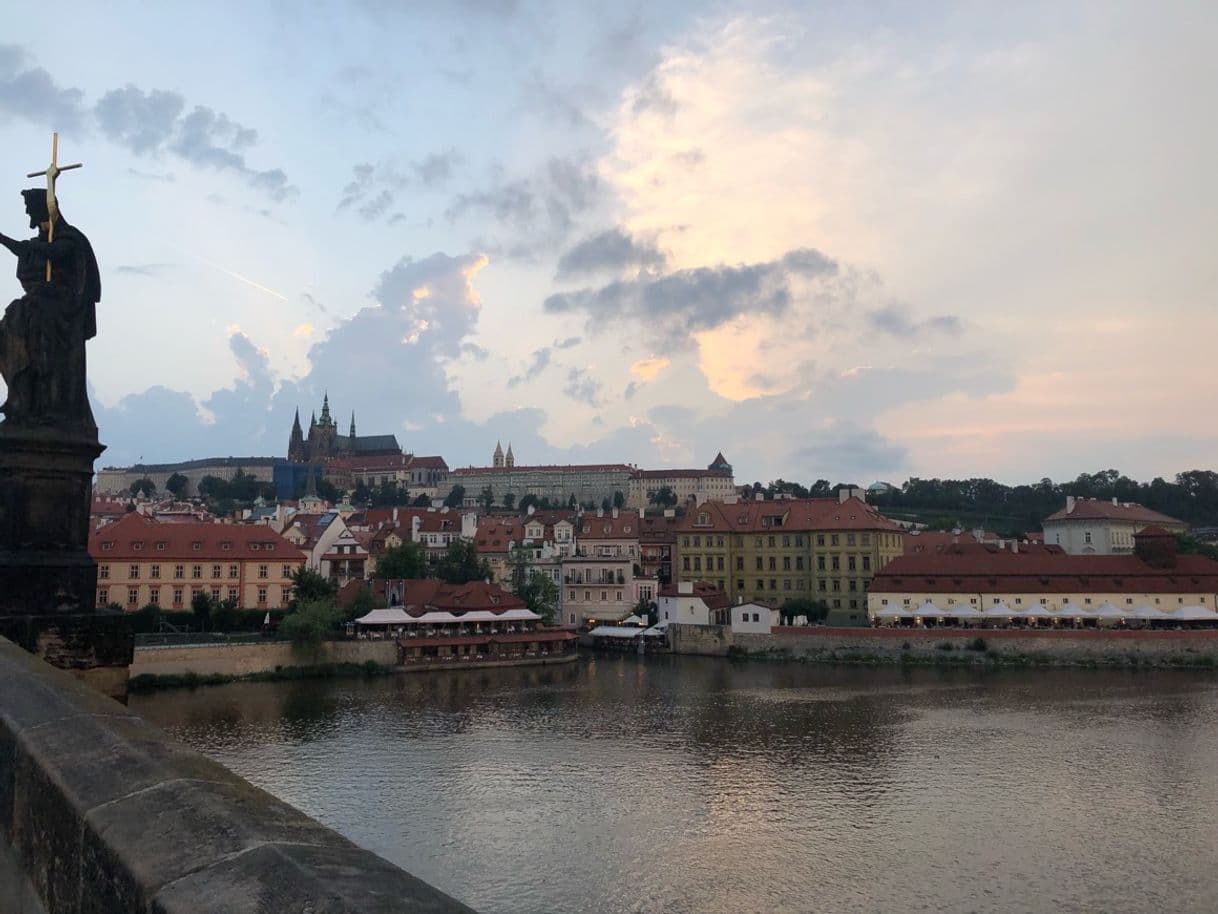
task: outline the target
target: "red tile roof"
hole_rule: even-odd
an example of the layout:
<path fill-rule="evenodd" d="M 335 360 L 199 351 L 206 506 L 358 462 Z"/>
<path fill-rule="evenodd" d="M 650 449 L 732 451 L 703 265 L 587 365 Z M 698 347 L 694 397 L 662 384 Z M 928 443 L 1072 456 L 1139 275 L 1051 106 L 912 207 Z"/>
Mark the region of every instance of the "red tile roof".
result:
<path fill-rule="evenodd" d="M 436 469 L 449 470 L 448 466 L 445 460 L 441 456 L 436 455 L 432 456 L 411 456 L 409 463 L 409 468 L 432 469 Z"/>
<path fill-rule="evenodd" d="M 303 562 L 306 557 L 297 547 L 264 525 L 243 525 L 190 522 L 159 523 L 132 513 L 117 521 L 92 533 L 89 539 L 89 551 L 95 560 L 122 561 L 189 559 L 196 561 L 264 558 L 270 562 Z"/>
<path fill-rule="evenodd" d="M 1087 498 L 1080 498 L 1075 500 L 1072 511 L 1064 507 L 1048 517 L 1045 521 L 1113 519 L 1141 523 L 1165 524 L 1175 526 L 1183 526 L 1184 522 L 1133 502 L 1119 502 L 1115 504 L 1110 500 Z"/>
<path fill-rule="evenodd" d="M 958 544 L 974 544 L 980 542 L 972 532 L 962 531 L 958 533 L 949 531 L 907 531 L 904 540 L 904 554 L 913 554 L 942 551 L 947 546 Z"/>
<path fill-rule="evenodd" d="M 475 541 L 477 552 L 481 555 L 508 554 L 510 544 L 520 545 L 524 538 L 524 524 L 518 519 L 505 519 L 498 517 L 485 517 L 480 519 Z"/>
<path fill-rule="evenodd" d="M 659 596 L 672 598 L 679 597 L 695 597 L 701 599 L 708 609 L 721 609 L 731 605 L 731 599 L 729 595 L 715 585 L 705 581 L 696 581 L 692 583 L 692 593 L 681 593 L 679 585 L 673 584 L 659 590 Z"/>
<path fill-rule="evenodd" d="M 724 470 L 704 468 L 705 469 L 680 469 L 636 470 L 631 474 L 632 478 L 641 479 L 688 478 L 700 478 L 710 476 L 721 477 L 725 479 L 730 479 L 732 474 Z"/>
<path fill-rule="evenodd" d="M 450 473 L 454 476 L 472 476 L 505 473 L 546 472 L 617 472 L 630 473 L 633 468 L 625 464 L 591 464 L 587 465 L 537 465 L 527 466 L 517 465 L 513 467 L 471 467 L 457 468 Z"/>
<path fill-rule="evenodd" d="M 640 522 L 638 512 L 631 510 L 619 510 L 617 518 L 613 517 L 611 512 L 598 516 L 590 511 L 580 515 L 575 524 L 575 534 L 578 539 L 598 540 L 621 539 L 634 540 L 640 537 Z"/>
<path fill-rule="evenodd" d="M 849 498 L 842 502 L 835 498 L 767 501 L 743 500 L 735 504 L 711 501 L 687 510 L 678 527 L 682 532 L 699 532 L 704 531 L 746 533 L 759 532 L 829 530 L 851 530 L 903 532 L 901 527 L 879 513 L 876 508 L 857 498 Z M 700 515 L 706 515 L 708 522 L 699 524 Z"/>
<path fill-rule="evenodd" d="M 441 610 L 458 614 L 466 611 L 481 610 L 495 612 L 527 608 L 524 601 L 498 585 L 477 581 L 458 585 L 445 583 L 435 579 L 422 579 L 399 581 L 373 581 L 373 589 L 377 595 L 384 597 L 387 592 L 387 585 L 392 585 L 395 590 L 401 588 L 402 606 L 410 615 L 420 615 L 429 610 Z M 360 589 L 356 585 L 352 595 Z M 363 582 L 351 582 L 359 586 Z M 349 585 L 342 590 L 347 591 Z"/>
<path fill-rule="evenodd" d="M 871 593 L 904 592 L 957 592 L 974 593 L 997 592 L 1058 593 L 1218 593 L 1218 561 L 1195 555 L 1177 555 L 1175 567 L 1163 569 L 1151 566 L 1135 555 L 1110 556 L 1066 554 L 1058 546 L 1020 546 L 1017 552 L 988 544 L 950 546 L 939 552 L 900 556 L 879 570 L 868 588 Z"/>

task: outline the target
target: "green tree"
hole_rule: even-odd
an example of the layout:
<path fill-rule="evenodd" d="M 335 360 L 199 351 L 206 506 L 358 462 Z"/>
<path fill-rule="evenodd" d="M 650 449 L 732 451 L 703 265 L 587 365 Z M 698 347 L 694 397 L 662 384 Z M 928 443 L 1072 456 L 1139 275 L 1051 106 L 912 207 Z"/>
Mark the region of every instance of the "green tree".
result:
<path fill-rule="evenodd" d="M 648 500 L 650 504 L 659 507 L 668 507 L 675 506 L 679 500 L 672 488 L 668 486 L 664 486 L 648 492 Z"/>
<path fill-rule="evenodd" d="M 544 624 L 551 625 L 558 614 L 559 589 L 550 576 L 536 569 L 532 563 L 532 551 L 526 547 L 515 547 L 509 557 L 511 588 L 530 610 L 541 616 Z"/>
<path fill-rule="evenodd" d="M 613 507 L 620 509 L 624 507 L 625 503 L 625 497 L 620 490 L 615 490 L 612 501 Z"/>
<path fill-rule="evenodd" d="M 229 632 L 238 630 L 241 617 L 239 608 L 235 599 L 227 599 L 220 601 L 213 601 L 211 613 L 211 622 L 213 631 Z"/>
<path fill-rule="evenodd" d="M 344 614 L 347 620 L 358 619 L 377 607 L 378 602 L 372 589 L 365 583 L 358 591 Z"/>
<path fill-rule="evenodd" d="M 602 499 L 601 505 L 601 509 L 606 513 L 610 511 L 612 507 L 612 503 L 609 497 L 607 496 Z"/>
<path fill-rule="evenodd" d="M 336 591 L 334 585 L 315 570 L 302 565 L 292 574 L 292 599 L 290 603 L 290 609 L 294 610 L 299 606 L 310 603 L 325 601 L 333 601 Z"/>
<path fill-rule="evenodd" d="M 495 498 L 492 488 L 489 485 L 483 488 L 479 496 L 479 503 L 488 511 L 494 506 Z"/>
<path fill-rule="evenodd" d="M 215 501 L 229 497 L 227 483 L 219 477 L 212 475 L 205 475 L 200 481 L 197 488 L 199 495 L 210 501 Z"/>
<path fill-rule="evenodd" d="M 325 640 L 338 626 L 342 619 L 342 611 L 332 602 L 325 599 L 301 603 L 296 609 L 285 616 L 280 625 L 279 631 L 291 641 L 294 650 L 314 661 L 319 660 L 324 651 Z"/>
<path fill-rule="evenodd" d="M 502 503 L 505 508 L 512 510 L 515 506 L 515 502 L 516 496 L 510 492 L 504 495 L 502 499 Z"/>
<path fill-rule="evenodd" d="M 145 497 L 150 497 L 155 494 L 156 488 L 155 484 L 149 478 L 145 477 L 132 483 L 129 492 L 134 497 L 142 495 Z"/>
<path fill-rule="evenodd" d="M 419 579 L 427 577 L 427 563 L 424 549 L 419 543 L 407 540 L 397 546 L 389 548 L 377 559 L 374 577 L 380 580 Z"/>
<path fill-rule="evenodd" d="M 200 626 L 200 631 L 209 631 L 214 601 L 210 594 L 200 590 L 193 595 L 191 602 L 191 609 Z"/>
<path fill-rule="evenodd" d="M 431 507 L 431 498 L 425 494 L 420 493 L 412 502 L 413 506 L 418 507 Z"/>
<path fill-rule="evenodd" d="M 176 498 L 181 499 L 184 497 L 189 484 L 188 478 L 182 474 L 175 472 L 166 480 L 165 488 Z"/>
<path fill-rule="evenodd" d="M 658 620 L 658 611 L 657 604 L 643 596 L 639 600 L 635 605 L 633 609 L 633 613 L 638 616 L 646 619 L 649 626 L 653 626 L 657 624 Z"/>
<path fill-rule="evenodd" d="M 568 510 L 574 510 L 579 507 L 579 505 L 576 497 L 573 492 L 569 498 L 567 504 Z"/>
<path fill-rule="evenodd" d="M 822 620 L 827 617 L 829 610 L 828 604 L 822 600 L 814 600 L 810 598 L 794 598 L 785 600 L 779 610 L 781 620 L 788 624 L 794 624 L 796 617 L 805 616 L 809 624 Z"/>
<path fill-rule="evenodd" d="M 539 500 L 537 496 L 531 493 L 526 493 L 520 500 L 519 507 L 522 512 L 527 512 L 530 507 L 537 508 L 539 505 Z"/>
<path fill-rule="evenodd" d="M 490 569 L 486 561 L 479 558 L 475 544 L 471 540 L 457 539 L 450 543 L 444 555 L 437 564 L 435 571 L 438 578 L 450 584 L 461 584 L 479 580 L 485 580 L 491 577 Z"/>
<path fill-rule="evenodd" d="M 365 506 L 371 506 L 372 498 L 372 490 L 362 480 L 352 489 L 351 498 L 353 504 Z"/>
<path fill-rule="evenodd" d="M 460 507 L 464 504 L 465 494 L 465 487 L 459 484 L 455 484 L 452 488 L 444 500 L 443 505 L 452 508 Z"/>

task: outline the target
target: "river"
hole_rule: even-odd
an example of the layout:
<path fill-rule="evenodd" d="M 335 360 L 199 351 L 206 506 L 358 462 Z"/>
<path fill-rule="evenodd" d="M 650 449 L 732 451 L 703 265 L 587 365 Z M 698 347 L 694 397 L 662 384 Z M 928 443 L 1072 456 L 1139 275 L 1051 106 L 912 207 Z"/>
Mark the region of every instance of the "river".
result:
<path fill-rule="evenodd" d="M 600 656 L 563 667 L 456 671 L 380 678 L 237 684 L 132 696 L 131 708 L 254 783 L 486 914 L 573 912 L 724 914 L 744 912 L 999 911 L 1214 912 L 1218 900 L 1218 678 L 1211 673 L 1160 671 L 904 669 L 731 662 L 709 658 Z"/>

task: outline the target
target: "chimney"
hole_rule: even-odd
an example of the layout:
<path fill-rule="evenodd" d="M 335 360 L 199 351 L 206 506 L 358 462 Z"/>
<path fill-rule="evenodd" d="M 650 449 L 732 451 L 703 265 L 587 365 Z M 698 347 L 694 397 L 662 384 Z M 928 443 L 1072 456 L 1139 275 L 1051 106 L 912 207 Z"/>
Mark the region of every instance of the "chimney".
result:
<path fill-rule="evenodd" d="M 1019 554 L 1019 544 L 1017 540 L 1011 540 L 1011 549 L 1012 553 Z"/>
<path fill-rule="evenodd" d="M 1073 513 L 1075 507 L 1076 501 L 1075 497 L 1067 494 L 1066 499 L 1066 513 L 1069 514 Z"/>
<path fill-rule="evenodd" d="M 619 509 L 615 507 L 612 510 L 612 518 L 617 519 L 619 516 Z"/>
<path fill-rule="evenodd" d="M 527 509 L 527 516 L 531 517 L 535 511 L 535 506 L 531 502 Z"/>
<path fill-rule="evenodd" d="M 604 512 L 603 508 L 598 507 L 596 513 L 597 518 L 604 518 Z"/>
<path fill-rule="evenodd" d="M 397 525 L 399 518 L 399 510 L 397 506 L 394 506 L 392 512 L 392 521 L 394 525 Z"/>
<path fill-rule="evenodd" d="M 1114 506 L 1118 506 L 1119 504 L 1118 498 L 1114 495 L 1112 499 L 1112 503 Z"/>
<path fill-rule="evenodd" d="M 764 501 L 765 495 L 761 492 L 757 492 L 754 496 L 754 501 Z"/>
<path fill-rule="evenodd" d="M 665 508 L 663 515 L 666 518 L 675 518 L 675 508 Z"/>
<path fill-rule="evenodd" d="M 838 490 L 838 499 L 840 505 L 850 498 L 851 490 L 848 488 L 842 488 Z"/>
<path fill-rule="evenodd" d="M 693 581 L 682 581 L 678 583 L 678 594 L 683 595 L 693 595 Z"/>

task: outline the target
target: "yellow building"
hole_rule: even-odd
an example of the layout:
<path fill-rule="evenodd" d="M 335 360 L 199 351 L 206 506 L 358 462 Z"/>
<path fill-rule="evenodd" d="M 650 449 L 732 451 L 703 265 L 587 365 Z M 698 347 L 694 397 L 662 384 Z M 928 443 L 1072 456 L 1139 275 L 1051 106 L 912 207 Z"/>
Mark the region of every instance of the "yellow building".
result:
<path fill-rule="evenodd" d="M 678 581 L 710 581 L 736 599 L 778 601 L 795 598 L 822 600 L 832 609 L 857 610 L 866 608 L 866 591 L 874 573 L 903 552 L 902 529 L 858 497 L 838 499 L 709 502 L 688 511 L 677 528 L 672 575 Z"/>
<path fill-rule="evenodd" d="M 217 599 L 234 599 L 241 608 L 278 609 L 286 607 L 290 599 L 293 573 L 305 564 L 305 554 L 267 526 L 202 523 L 158 523 L 132 513 L 90 535 L 89 550 L 98 566 L 96 605 L 103 606 L 115 603 L 132 612 L 152 603 L 168 610 L 188 610 L 195 593 L 204 592 Z"/>

